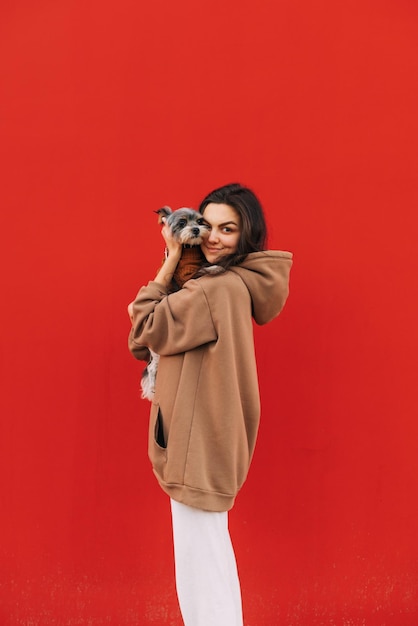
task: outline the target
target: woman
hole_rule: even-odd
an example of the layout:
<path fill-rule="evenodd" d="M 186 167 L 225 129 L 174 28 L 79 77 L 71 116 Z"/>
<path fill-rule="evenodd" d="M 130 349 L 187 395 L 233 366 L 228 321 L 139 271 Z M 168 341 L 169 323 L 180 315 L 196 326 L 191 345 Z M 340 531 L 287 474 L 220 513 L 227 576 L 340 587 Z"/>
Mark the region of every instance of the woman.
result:
<path fill-rule="evenodd" d="M 160 355 L 154 398 L 150 409 L 149 454 L 158 483 L 171 499 L 177 591 L 185 626 L 243 626 L 240 588 L 234 554 L 228 530 L 227 511 L 232 508 L 236 495 L 245 481 L 255 446 L 260 414 L 259 392 L 253 338 L 252 317 L 259 324 L 265 324 L 278 315 L 286 301 L 292 256 L 289 252 L 265 251 L 266 227 L 262 207 L 252 191 L 238 184 L 232 184 L 213 190 L 198 207 L 209 227 L 209 235 L 201 247 L 208 265 L 219 265 L 223 271 L 205 274 L 188 281 L 180 291 L 168 294 L 168 286 L 181 255 L 181 246 L 174 241 L 167 226 L 161 230 L 169 254 L 152 282 L 141 288 L 134 302 L 128 308 L 133 322 L 128 346 L 137 359 L 147 359 L 148 347 Z"/>

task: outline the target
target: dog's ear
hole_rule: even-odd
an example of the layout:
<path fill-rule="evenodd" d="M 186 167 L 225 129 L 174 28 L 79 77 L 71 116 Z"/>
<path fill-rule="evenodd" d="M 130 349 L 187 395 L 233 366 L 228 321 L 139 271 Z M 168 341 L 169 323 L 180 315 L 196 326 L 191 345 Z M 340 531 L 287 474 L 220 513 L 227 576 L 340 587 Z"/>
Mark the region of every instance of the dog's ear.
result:
<path fill-rule="evenodd" d="M 158 219 L 158 223 L 163 223 L 163 218 L 167 218 L 172 212 L 172 210 L 169 206 L 165 206 L 154 212 L 158 214 L 159 218 Z"/>

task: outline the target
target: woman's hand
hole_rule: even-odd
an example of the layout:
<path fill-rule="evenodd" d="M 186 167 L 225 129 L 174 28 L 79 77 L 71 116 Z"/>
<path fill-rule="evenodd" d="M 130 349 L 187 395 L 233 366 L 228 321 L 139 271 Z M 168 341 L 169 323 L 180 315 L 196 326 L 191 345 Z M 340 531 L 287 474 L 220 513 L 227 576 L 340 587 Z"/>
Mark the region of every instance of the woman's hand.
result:
<path fill-rule="evenodd" d="M 170 284 L 180 258 L 182 253 L 182 244 L 178 242 L 173 238 L 171 228 L 167 225 L 165 223 L 161 231 L 166 245 L 166 257 L 154 280 L 167 288 Z M 127 310 L 131 323 L 133 323 L 133 306 L 134 302 L 132 302 L 128 305 Z M 165 218 L 163 218 L 163 222 L 165 222 Z"/>
<path fill-rule="evenodd" d="M 171 228 L 165 223 L 166 219 L 162 217 L 164 225 L 161 232 L 165 242 L 167 251 L 167 255 L 177 258 L 177 263 L 180 258 L 182 250 L 182 244 L 173 238 Z"/>
<path fill-rule="evenodd" d="M 162 235 L 165 241 L 167 254 L 163 264 L 154 280 L 168 288 L 170 284 L 182 253 L 182 244 L 177 242 L 173 237 L 171 230 L 165 223 L 162 230 Z M 165 222 L 165 218 L 162 219 Z"/>

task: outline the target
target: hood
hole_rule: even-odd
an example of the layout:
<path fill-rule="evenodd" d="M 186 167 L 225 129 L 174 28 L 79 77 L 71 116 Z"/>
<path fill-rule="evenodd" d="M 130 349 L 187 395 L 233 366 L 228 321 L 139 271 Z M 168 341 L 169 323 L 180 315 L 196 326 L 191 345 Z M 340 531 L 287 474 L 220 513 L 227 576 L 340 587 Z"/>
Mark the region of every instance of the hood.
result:
<path fill-rule="evenodd" d="M 253 312 L 253 316 L 257 324 L 265 324 L 275 318 L 283 308 L 289 293 L 289 277 L 293 255 L 289 252 L 272 250 L 252 253 L 248 254 L 246 258 L 240 265 L 231 267 L 230 270 L 239 275 L 245 284 L 251 296 Z"/>

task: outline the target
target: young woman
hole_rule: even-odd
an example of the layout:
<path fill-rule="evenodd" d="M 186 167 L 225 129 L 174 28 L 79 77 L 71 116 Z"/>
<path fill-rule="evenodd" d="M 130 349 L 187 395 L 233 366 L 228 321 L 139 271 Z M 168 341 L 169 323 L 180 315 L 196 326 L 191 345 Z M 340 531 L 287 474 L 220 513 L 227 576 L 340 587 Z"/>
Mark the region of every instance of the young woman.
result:
<path fill-rule="evenodd" d="M 266 324 L 279 314 L 287 298 L 292 255 L 288 252 L 265 250 L 266 228 L 262 207 L 252 191 L 238 184 L 230 184 L 215 190 L 202 201 L 199 209 L 208 225 L 210 234 L 201 247 L 208 265 L 216 264 L 224 269 L 220 273 L 203 275 L 186 282 L 181 290 L 168 294 L 168 286 L 181 255 L 181 246 L 174 241 L 167 225 L 161 229 L 169 254 L 153 281 L 141 288 L 135 300 L 128 308 L 132 321 L 128 347 L 137 359 L 147 359 L 149 348 L 160 355 L 154 398 L 151 407 L 149 438 L 149 454 L 157 480 L 165 493 L 171 498 L 177 592 L 185 626 L 243 626 L 240 587 L 234 554 L 228 530 L 228 512 L 246 478 L 255 446 L 260 414 L 259 392 L 254 348 L 252 318 L 259 324 Z"/>

